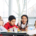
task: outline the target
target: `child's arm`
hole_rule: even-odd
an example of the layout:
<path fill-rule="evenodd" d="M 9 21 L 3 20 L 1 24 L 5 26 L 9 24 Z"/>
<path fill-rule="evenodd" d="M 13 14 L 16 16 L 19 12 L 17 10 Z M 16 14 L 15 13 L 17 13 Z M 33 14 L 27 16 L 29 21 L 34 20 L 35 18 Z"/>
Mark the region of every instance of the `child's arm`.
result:
<path fill-rule="evenodd" d="M 26 30 L 22 29 L 19 25 L 18 27 L 21 31 L 25 31 Z"/>
<path fill-rule="evenodd" d="M 4 31 L 7 32 L 7 30 L 2 26 L 0 26 L 0 30 L 4 32 Z"/>
<path fill-rule="evenodd" d="M 20 30 L 25 31 L 27 31 L 28 26 L 26 27 L 24 28 L 26 29 L 23 29 L 19 26 L 18 26 Z"/>
<path fill-rule="evenodd" d="M 7 32 L 7 28 L 6 30 L 2 25 L 2 31 L 3 31 Z"/>

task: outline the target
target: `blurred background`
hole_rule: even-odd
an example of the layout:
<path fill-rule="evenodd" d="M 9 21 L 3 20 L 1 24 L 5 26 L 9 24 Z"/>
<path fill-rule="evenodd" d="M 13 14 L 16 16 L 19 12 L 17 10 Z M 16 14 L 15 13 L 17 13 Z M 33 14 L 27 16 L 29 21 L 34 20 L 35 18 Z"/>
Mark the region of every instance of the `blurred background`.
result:
<path fill-rule="evenodd" d="M 19 21 L 21 20 L 21 15 L 25 14 L 28 15 L 29 19 L 28 24 L 29 26 L 33 27 L 36 20 L 36 0 L 0 0 L 0 16 L 3 18 L 4 24 L 8 21 L 8 18 L 10 15 L 14 15 L 16 18 L 16 26 L 18 22 Z"/>

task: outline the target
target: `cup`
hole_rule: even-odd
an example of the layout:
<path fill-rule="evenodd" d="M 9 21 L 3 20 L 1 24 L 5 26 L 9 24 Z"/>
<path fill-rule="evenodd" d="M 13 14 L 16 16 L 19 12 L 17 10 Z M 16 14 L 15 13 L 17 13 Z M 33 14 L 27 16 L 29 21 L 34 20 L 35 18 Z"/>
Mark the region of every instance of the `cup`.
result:
<path fill-rule="evenodd" d="M 18 28 L 14 28 L 14 32 L 17 33 L 18 32 Z"/>
<path fill-rule="evenodd" d="M 9 28 L 11 29 L 9 30 L 13 32 L 13 28 Z"/>

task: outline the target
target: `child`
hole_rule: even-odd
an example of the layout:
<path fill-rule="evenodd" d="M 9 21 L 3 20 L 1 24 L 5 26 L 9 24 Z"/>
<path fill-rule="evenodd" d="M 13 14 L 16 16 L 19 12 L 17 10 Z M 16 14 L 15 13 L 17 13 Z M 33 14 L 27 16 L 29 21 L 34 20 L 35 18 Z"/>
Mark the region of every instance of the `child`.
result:
<path fill-rule="evenodd" d="M 35 27 L 36 30 L 36 20 L 34 25 Z"/>
<path fill-rule="evenodd" d="M 0 17 L 0 32 L 3 31 L 7 31 L 3 26 L 4 23 L 1 16 Z"/>
<path fill-rule="evenodd" d="M 15 25 L 16 19 L 13 15 L 10 15 L 8 19 L 8 21 L 4 26 L 7 30 L 14 27 L 19 28 Z"/>
<path fill-rule="evenodd" d="M 36 28 L 36 20 L 34 25 L 35 27 L 34 31 Z M 34 36 L 36 36 L 35 34 Z"/>
<path fill-rule="evenodd" d="M 28 16 L 27 15 L 23 15 L 21 16 L 21 20 L 18 24 L 18 27 L 21 29 L 19 30 L 26 31 L 26 29 L 28 26 Z"/>
<path fill-rule="evenodd" d="M 10 15 L 8 19 L 8 21 L 4 26 L 7 30 L 11 30 L 9 29 L 15 27 L 18 28 L 15 24 L 16 20 L 15 16 L 11 15 Z"/>
<path fill-rule="evenodd" d="M 0 32 L 7 32 L 7 31 L 3 26 L 4 23 L 1 16 L 0 17 Z M 1 33 L 0 36 L 2 36 Z"/>
<path fill-rule="evenodd" d="M 26 15 L 22 15 L 21 18 L 21 20 L 18 24 L 19 29 L 22 31 L 26 31 L 28 26 L 28 16 Z M 24 35 L 20 35 L 18 36 L 22 36 Z"/>

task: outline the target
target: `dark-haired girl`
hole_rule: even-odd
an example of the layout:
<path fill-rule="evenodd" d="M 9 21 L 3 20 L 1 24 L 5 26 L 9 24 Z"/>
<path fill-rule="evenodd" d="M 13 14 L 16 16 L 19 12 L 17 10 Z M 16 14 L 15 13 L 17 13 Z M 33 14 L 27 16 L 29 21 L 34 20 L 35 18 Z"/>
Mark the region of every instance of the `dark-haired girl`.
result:
<path fill-rule="evenodd" d="M 21 20 L 18 24 L 19 29 L 22 31 L 26 31 L 28 26 L 28 16 L 26 15 L 22 15 L 21 18 Z M 22 35 L 20 35 L 20 36 L 24 36 Z M 19 35 L 18 35 L 18 36 L 19 36 Z"/>

